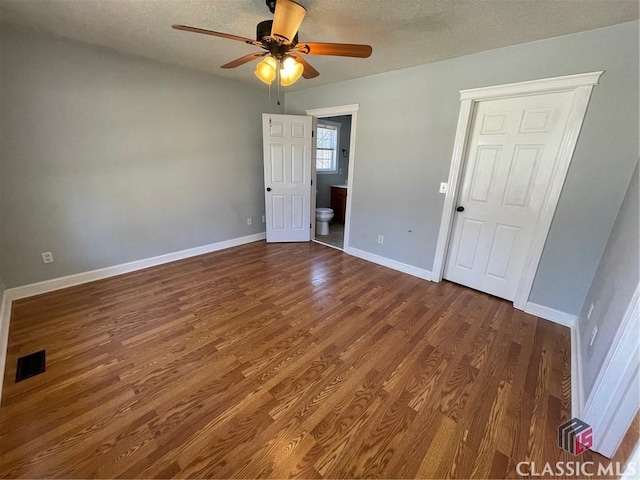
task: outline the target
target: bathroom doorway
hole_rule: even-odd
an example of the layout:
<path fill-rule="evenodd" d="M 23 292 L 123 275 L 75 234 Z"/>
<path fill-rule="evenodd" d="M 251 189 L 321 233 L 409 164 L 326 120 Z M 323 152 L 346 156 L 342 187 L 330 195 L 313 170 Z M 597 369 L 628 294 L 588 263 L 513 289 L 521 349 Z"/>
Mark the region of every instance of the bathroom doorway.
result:
<path fill-rule="evenodd" d="M 309 110 L 306 113 L 317 118 L 316 141 L 316 172 L 314 181 L 316 210 L 315 236 L 314 241 L 341 250 L 348 251 L 350 212 L 353 184 L 353 168 L 355 137 L 358 104 L 332 108 Z"/>
<path fill-rule="evenodd" d="M 316 241 L 344 250 L 344 229 L 346 213 L 346 202 L 348 195 L 348 154 L 350 147 L 351 115 L 345 115 L 328 118 L 318 118 L 316 133 L 316 223 L 315 237 Z"/>

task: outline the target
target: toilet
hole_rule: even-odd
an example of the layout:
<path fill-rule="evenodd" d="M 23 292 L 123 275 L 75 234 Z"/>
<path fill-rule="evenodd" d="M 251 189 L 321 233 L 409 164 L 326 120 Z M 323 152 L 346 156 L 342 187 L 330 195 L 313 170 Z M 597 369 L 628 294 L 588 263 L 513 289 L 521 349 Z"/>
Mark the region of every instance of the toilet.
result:
<path fill-rule="evenodd" d="M 329 235 L 329 222 L 334 216 L 334 211 L 330 208 L 316 208 L 316 235 Z"/>

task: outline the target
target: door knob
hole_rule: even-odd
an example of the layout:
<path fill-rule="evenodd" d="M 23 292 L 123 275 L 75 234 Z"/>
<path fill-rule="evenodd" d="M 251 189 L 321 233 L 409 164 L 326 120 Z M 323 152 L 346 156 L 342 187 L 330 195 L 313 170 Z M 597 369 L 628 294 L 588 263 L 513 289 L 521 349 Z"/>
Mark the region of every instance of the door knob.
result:
<path fill-rule="evenodd" d="M 272 188 L 268 187 L 265 189 L 269 192 L 272 190 L 270 189 Z"/>
<path fill-rule="evenodd" d="M 466 209 L 462 206 L 458 206 L 456 209 L 456 211 L 461 212 L 462 212 Z"/>

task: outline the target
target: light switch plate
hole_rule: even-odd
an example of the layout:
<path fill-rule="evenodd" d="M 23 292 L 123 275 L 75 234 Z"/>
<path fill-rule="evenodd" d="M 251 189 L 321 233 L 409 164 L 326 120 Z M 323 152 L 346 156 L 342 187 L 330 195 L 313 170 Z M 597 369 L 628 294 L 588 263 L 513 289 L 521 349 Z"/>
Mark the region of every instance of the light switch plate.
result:
<path fill-rule="evenodd" d="M 439 193 L 446 193 L 447 191 L 448 184 L 443 182 L 440 185 Z"/>

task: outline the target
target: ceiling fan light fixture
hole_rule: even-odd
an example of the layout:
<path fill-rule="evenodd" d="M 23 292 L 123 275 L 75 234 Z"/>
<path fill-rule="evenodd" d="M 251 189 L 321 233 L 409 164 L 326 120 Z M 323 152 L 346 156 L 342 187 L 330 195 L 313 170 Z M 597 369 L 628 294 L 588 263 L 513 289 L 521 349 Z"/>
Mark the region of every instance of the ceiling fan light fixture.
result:
<path fill-rule="evenodd" d="M 255 75 L 259 79 L 266 84 L 270 85 L 277 75 L 277 66 L 276 61 L 273 57 L 269 56 L 263 60 L 256 65 Z"/>
<path fill-rule="evenodd" d="M 300 63 L 296 61 L 293 57 L 287 56 L 281 61 L 280 78 L 281 78 L 280 82 L 282 86 L 289 86 L 294 84 L 302 75 L 304 70 L 304 66 Z"/>

